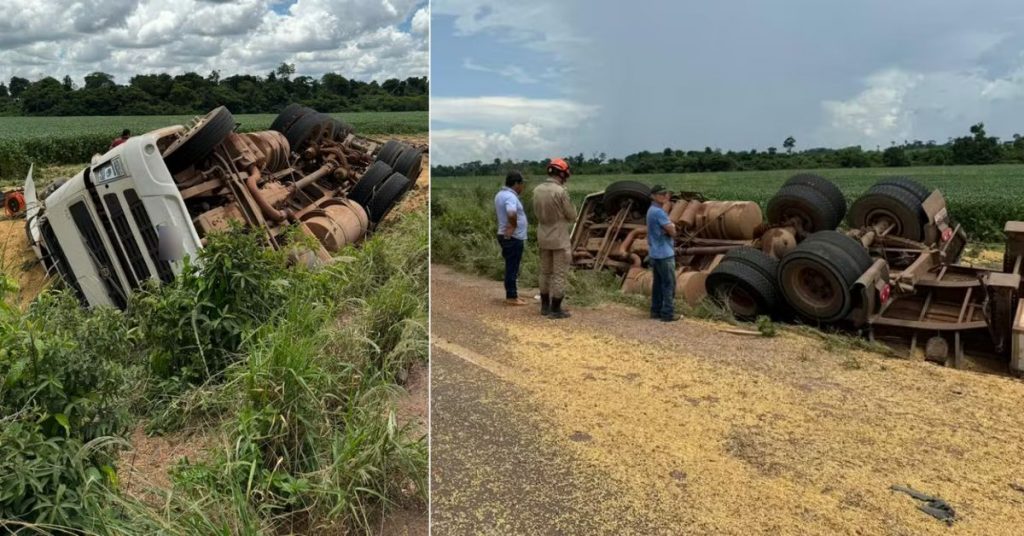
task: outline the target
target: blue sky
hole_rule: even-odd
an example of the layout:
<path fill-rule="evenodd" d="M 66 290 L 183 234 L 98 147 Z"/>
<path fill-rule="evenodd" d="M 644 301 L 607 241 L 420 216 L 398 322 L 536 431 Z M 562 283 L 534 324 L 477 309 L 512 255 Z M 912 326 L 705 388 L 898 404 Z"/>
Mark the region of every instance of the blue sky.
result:
<path fill-rule="evenodd" d="M 528 74 L 526 79 L 499 75 L 482 69 L 515 66 L 530 72 L 550 61 L 546 53 L 501 41 L 500 35 L 480 34 L 455 36 L 454 17 L 449 15 L 433 15 L 432 20 L 432 76 L 438 81 L 433 88 L 434 95 L 468 97 L 491 94 L 497 91 L 534 98 L 551 98 L 561 96 L 558 84 L 551 81 L 544 83 L 534 82 Z"/>
<path fill-rule="evenodd" d="M 283 15 L 287 14 L 288 10 L 292 5 L 296 3 L 296 0 L 283 0 L 281 1 L 277 1 L 272 3 L 271 7 L 272 11 L 273 11 L 280 15 Z"/>
<path fill-rule="evenodd" d="M 914 139 L 942 141 L 966 133 L 970 124 L 984 120 L 990 133 L 1006 138 L 1024 127 L 1024 3 L 1007 0 L 982 0 L 968 3 L 949 0 L 864 0 L 857 2 L 722 0 L 718 2 L 647 1 L 627 5 L 606 0 L 521 0 L 513 6 L 493 0 L 435 0 L 432 5 L 432 132 L 434 162 L 444 164 L 496 158 L 541 158 L 552 155 L 603 152 L 618 157 L 642 149 L 681 148 L 765 149 L 793 134 L 799 147 L 862 145 L 871 148 Z"/>

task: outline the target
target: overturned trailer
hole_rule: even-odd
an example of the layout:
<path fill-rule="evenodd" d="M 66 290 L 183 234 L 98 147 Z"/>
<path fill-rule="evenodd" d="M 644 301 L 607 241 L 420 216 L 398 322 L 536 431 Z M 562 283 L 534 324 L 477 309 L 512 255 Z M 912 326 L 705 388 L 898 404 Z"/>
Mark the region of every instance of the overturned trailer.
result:
<path fill-rule="evenodd" d="M 418 178 L 424 149 L 392 140 L 386 143 L 357 135 L 348 124 L 295 103 L 285 108 L 266 131 L 239 133 L 232 113 L 222 106 L 186 125 L 170 126 L 133 137 L 102 155 L 94 156 L 90 165 L 69 180 L 57 182 L 37 194 L 30 171 L 24 190 L 27 203 L 26 226 L 29 242 L 49 274 L 57 274 L 85 305 L 126 307 L 129 295 L 147 280 L 171 281 L 183 268 L 183 257 L 201 250 L 207 234 L 238 224 L 262 230 L 268 247 L 287 247 L 287 230 L 294 226 L 320 243 L 317 250 L 296 252 L 296 262 L 328 261 L 331 252 L 359 241 L 380 222 Z"/>
<path fill-rule="evenodd" d="M 968 238 L 949 213 L 943 194 L 904 177 L 882 179 L 849 206 L 837 186 L 822 177 L 803 173 L 789 179 L 762 209 L 749 201 L 709 201 L 695 193 L 673 194 L 667 210 L 676 227 L 677 294 L 693 305 L 708 296 L 726 305 L 739 318 L 752 319 L 763 314 L 782 320 L 853 331 L 919 356 L 919 348 L 929 360 L 956 367 L 1024 373 L 1024 302 L 1021 298 L 1021 276 L 1024 253 L 1024 222 L 1007 222 L 1004 264 L 996 270 L 958 264 Z M 647 250 L 644 215 L 650 203 L 648 186 L 634 181 L 621 181 L 585 198 L 572 233 L 573 265 L 579 269 L 612 269 L 623 277 L 623 292 L 650 294 L 651 276 L 645 265 Z M 845 216 L 845 230 L 837 230 Z"/>

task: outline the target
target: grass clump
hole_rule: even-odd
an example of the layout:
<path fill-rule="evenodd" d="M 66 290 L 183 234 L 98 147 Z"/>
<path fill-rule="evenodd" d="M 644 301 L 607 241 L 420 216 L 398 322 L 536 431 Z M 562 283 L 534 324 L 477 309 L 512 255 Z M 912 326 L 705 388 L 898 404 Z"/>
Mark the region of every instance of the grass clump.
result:
<path fill-rule="evenodd" d="M 755 324 L 757 329 L 763 337 L 772 337 L 776 336 L 777 332 L 775 325 L 769 316 L 762 315 L 757 317 Z"/>
<path fill-rule="evenodd" d="M 393 405 L 409 366 L 427 359 L 427 228 L 425 214 L 406 218 L 392 229 L 342 253 L 335 263 L 318 271 L 287 266 L 285 254 L 264 248 L 260 237 L 238 229 L 214 237 L 174 282 L 137 293 L 126 313 L 104 308 L 82 309 L 68 294 L 46 291 L 25 314 L 7 307 L 0 314 L 3 351 L 0 359 L 0 527 L 40 533 L 160 534 L 248 534 L 369 532 L 372 523 L 394 502 L 426 502 L 426 443 L 423 431 L 398 423 Z M 216 438 L 221 446 L 200 460 L 181 461 L 171 473 L 171 489 L 157 490 L 159 500 L 150 504 L 122 493 L 115 456 L 136 419 L 146 419 L 154 432 L 189 427 Z"/>

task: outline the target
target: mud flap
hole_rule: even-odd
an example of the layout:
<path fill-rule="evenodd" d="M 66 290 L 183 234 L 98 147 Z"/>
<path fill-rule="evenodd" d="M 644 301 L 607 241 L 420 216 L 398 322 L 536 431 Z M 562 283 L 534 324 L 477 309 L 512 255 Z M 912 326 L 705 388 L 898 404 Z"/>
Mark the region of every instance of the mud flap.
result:
<path fill-rule="evenodd" d="M 949 214 L 945 198 L 939 190 L 934 190 L 922 204 L 922 208 L 926 214 L 927 220 L 924 236 L 924 243 L 936 246 L 940 251 L 946 263 L 952 264 L 957 263 L 967 242 L 967 237 L 965 232 L 959 224 L 954 223 Z"/>
<path fill-rule="evenodd" d="M 1016 310 L 1012 331 L 1012 341 L 1009 368 L 1012 373 L 1018 376 L 1024 376 L 1024 300 L 1018 300 Z"/>
<path fill-rule="evenodd" d="M 1022 270 L 1022 258 L 1024 258 L 1024 222 L 1018 221 L 1009 221 L 1005 223 L 1004 232 L 1006 236 L 1005 249 L 1003 264 L 1003 272 L 1020 274 Z"/>
<path fill-rule="evenodd" d="M 849 315 L 855 326 L 861 326 L 869 322 L 870 318 L 880 310 L 891 297 L 891 287 L 889 281 L 888 265 L 884 259 L 877 259 L 854 283 L 851 294 L 860 298 Z"/>
<path fill-rule="evenodd" d="M 1018 289 L 1020 285 L 1021 276 L 1017 274 L 989 273 L 983 277 L 982 281 L 986 294 L 984 306 L 984 311 L 990 333 L 996 352 L 1003 353 L 1010 350 L 1012 331 L 1014 327 L 1014 313 L 1018 303 Z"/>

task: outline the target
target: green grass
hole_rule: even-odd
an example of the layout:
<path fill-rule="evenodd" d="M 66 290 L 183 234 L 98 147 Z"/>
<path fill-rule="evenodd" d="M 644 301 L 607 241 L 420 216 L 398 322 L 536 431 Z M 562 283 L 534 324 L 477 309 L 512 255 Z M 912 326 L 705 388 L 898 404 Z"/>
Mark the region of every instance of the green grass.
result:
<path fill-rule="evenodd" d="M 1002 165 L 808 170 L 834 181 L 850 203 L 880 178 L 891 176 L 908 176 L 928 186 L 940 189 L 945 195 L 952 215 L 965 229 L 971 239 L 989 242 L 1001 242 L 1003 225 L 1010 220 L 1024 220 L 1024 164 Z M 612 182 L 626 179 L 664 185 L 670 189 L 700 192 L 710 199 L 755 201 L 764 206 L 785 180 L 799 171 L 781 170 L 776 171 L 721 172 L 717 173 L 627 175 L 581 175 L 571 177 L 568 186 L 573 199 L 578 205 L 586 194 L 602 190 Z M 436 201 L 456 196 L 458 191 L 467 192 L 479 186 L 489 190 L 496 190 L 501 184 L 501 177 L 433 177 L 432 194 Z M 540 183 L 543 177 L 528 177 L 530 184 Z"/>
<path fill-rule="evenodd" d="M 106 308 L 82 309 L 68 293 L 48 289 L 26 313 L 0 303 L 0 431 L 0 534 L 19 529 L 25 534 L 340 534 L 372 532 L 387 509 L 396 503 L 426 505 L 427 447 L 424 431 L 396 419 L 395 400 L 410 365 L 427 360 L 428 247 L 426 213 L 409 213 L 359 246 L 343 250 L 332 264 L 315 270 L 285 266 L 286 251 L 265 251 L 255 236 L 237 231 L 213 238 L 199 254 L 198 270 L 183 274 L 169 284 L 137 294 L 126 313 Z M 191 429 L 219 445 L 196 460 L 180 460 L 170 473 L 171 488 L 155 490 L 156 502 L 144 502 L 120 492 L 116 453 L 138 419 L 148 420 L 151 430 Z M 14 284 L 0 274 L 0 289 L 12 292 Z"/>
<path fill-rule="evenodd" d="M 22 139 L 32 137 L 51 137 L 72 134 L 102 134 L 112 139 L 118 135 L 123 128 L 129 128 L 136 134 L 175 124 L 182 124 L 194 117 L 190 115 L 168 115 L 164 116 L 88 116 L 66 117 L 20 117 L 0 116 L 0 139 Z M 365 134 L 408 134 L 425 133 L 428 129 L 428 111 L 416 112 L 356 112 L 330 114 L 336 118 L 345 120 L 354 126 L 357 132 Z M 235 118 L 243 131 L 266 130 L 277 114 L 235 114 Z"/>
<path fill-rule="evenodd" d="M 70 164 L 89 161 L 93 154 L 104 152 L 113 138 L 126 128 L 137 134 L 164 127 L 188 122 L 193 116 L 85 116 L 81 117 L 0 117 L 0 179 L 7 181 L 23 179 L 31 162 L 40 165 Z M 368 136 L 424 134 L 428 131 L 428 112 L 355 112 L 331 114 L 353 125 L 357 133 Z M 242 132 L 268 129 L 276 114 L 244 114 L 235 116 Z"/>

